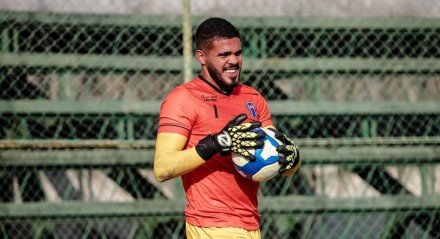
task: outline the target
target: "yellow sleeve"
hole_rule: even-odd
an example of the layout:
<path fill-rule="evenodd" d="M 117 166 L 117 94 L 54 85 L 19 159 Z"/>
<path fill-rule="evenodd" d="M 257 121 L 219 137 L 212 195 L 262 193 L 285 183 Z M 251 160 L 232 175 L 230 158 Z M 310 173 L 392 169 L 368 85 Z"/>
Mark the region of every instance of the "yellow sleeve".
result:
<path fill-rule="evenodd" d="M 162 182 L 169 179 L 177 177 L 189 172 L 203 164 L 205 161 L 199 156 L 194 147 L 184 150 L 183 149 L 187 141 L 187 137 L 176 133 L 159 133 L 156 139 L 155 153 L 154 160 L 154 172 L 156 177 L 159 182 Z"/>
<path fill-rule="evenodd" d="M 282 175 L 285 176 L 290 176 L 294 174 L 301 166 L 301 160 L 296 166 L 290 169 L 285 171 Z M 276 130 L 277 129 L 273 126 L 271 125 L 266 127 L 264 127 L 268 129 L 271 128 Z"/>

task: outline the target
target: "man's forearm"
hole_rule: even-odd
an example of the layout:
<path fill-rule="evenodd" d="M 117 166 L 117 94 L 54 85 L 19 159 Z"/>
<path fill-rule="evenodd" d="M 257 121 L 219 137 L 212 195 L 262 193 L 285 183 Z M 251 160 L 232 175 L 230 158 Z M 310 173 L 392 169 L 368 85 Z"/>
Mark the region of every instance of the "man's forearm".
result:
<path fill-rule="evenodd" d="M 155 159 L 154 168 L 154 172 L 156 177 L 159 182 L 161 182 L 180 176 L 189 172 L 193 170 L 201 165 L 206 162 L 197 153 L 194 147 L 189 149 L 181 151 L 167 152 L 162 154 L 157 158 Z"/>

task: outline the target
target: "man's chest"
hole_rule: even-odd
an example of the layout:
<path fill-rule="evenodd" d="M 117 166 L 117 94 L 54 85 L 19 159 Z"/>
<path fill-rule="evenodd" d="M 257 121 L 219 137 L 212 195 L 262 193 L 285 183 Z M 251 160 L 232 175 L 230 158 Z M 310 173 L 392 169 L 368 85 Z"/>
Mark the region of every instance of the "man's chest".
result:
<path fill-rule="evenodd" d="M 215 96 L 204 95 L 206 96 L 201 97 L 201 101 L 197 109 L 197 119 L 193 128 L 193 130 L 198 131 L 203 134 L 210 133 L 216 133 L 226 125 L 231 119 L 239 114 L 244 113 L 247 115 L 247 122 L 257 120 L 259 119 L 259 112 L 258 112 L 256 102 L 255 103 L 251 94 L 247 97 L 233 97 L 219 98 Z"/>

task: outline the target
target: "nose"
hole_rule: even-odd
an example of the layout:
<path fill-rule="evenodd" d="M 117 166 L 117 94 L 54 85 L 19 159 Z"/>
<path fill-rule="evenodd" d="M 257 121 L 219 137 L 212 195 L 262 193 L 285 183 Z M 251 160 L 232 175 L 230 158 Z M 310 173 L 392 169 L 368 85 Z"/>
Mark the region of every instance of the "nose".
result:
<path fill-rule="evenodd" d="M 238 64 L 241 60 L 241 55 L 239 55 L 231 54 L 228 62 L 231 64 L 235 64 L 234 65 Z"/>

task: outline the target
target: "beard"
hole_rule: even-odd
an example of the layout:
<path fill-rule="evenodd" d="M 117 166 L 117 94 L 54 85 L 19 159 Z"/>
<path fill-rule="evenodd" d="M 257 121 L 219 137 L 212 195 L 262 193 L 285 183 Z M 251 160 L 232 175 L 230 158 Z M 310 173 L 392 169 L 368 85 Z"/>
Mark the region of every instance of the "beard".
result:
<path fill-rule="evenodd" d="M 227 91 L 231 91 L 234 87 L 238 85 L 239 81 L 239 79 L 238 81 L 241 71 L 242 70 L 240 70 L 236 79 L 231 81 L 231 83 L 229 83 L 224 79 L 222 77 L 221 72 L 219 72 L 213 67 L 209 64 L 207 64 L 207 69 L 210 76 L 215 82 L 219 87 L 222 90 Z"/>

